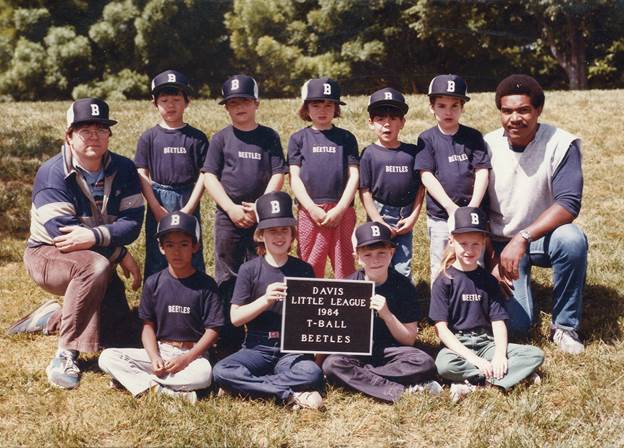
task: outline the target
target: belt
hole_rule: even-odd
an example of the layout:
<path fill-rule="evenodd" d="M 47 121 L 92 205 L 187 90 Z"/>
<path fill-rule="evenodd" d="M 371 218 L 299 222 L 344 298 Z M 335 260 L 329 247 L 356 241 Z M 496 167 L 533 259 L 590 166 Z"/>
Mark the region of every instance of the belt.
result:
<path fill-rule="evenodd" d="M 186 350 L 193 348 L 195 344 L 195 342 L 191 341 L 183 341 L 163 340 L 158 341 L 163 344 L 165 344 L 181 349 L 188 349 Z"/>
<path fill-rule="evenodd" d="M 490 334 L 490 333 L 489 329 L 482 327 L 478 328 L 476 328 L 468 330 L 460 330 L 456 331 L 456 334 L 463 335 L 477 335 Z"/>

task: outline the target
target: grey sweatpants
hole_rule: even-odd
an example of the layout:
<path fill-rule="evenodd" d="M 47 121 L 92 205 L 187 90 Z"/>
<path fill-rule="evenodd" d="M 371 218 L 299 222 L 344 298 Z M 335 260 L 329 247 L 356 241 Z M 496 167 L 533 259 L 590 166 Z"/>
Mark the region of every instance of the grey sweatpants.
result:
<path fill-rule="evenodd" d="M 532 374 L 544 362 L 544 353 L 538 347 L 510 343 L 507 348 L 508 368 L 507 374 L 502 379 L 492 379 L 490 383 L 505 389 L 509 389 Z M 467 380 L 483 376 L 476 366 L 447 348 L 442 348 L 435 360 L 436 367 L 440 376 L 453 382 L 463 382 Z M 463 345 L 472 350 L 479 356 L 489 361 L 493 358 L 495 350 L 494 337 L 486 333 L 472 332 L 461 334 L 457 333 L 456 336 Z"/>
<path fill-rule="evenodd" d="M 203 357 L 197 358 L 184 369 L 174 374 L 170 374 L 163 377 L 159 377 L 153 374 L 152 364 L 146 349 L 125 348 L 121 349 L 115 348 L 103 350 L 98 361 L 99 367 L 118 381 L 134 396 L 138 395 L 147 390 L 152 384 L 157 383 L 178 391 L 192 391 L 209 387 L 212 379 L 212 370 L 209 360 Z M 182 349 L 158 342 L 161 358 L 166 361 L 183 354 L 188 350 Z"/>

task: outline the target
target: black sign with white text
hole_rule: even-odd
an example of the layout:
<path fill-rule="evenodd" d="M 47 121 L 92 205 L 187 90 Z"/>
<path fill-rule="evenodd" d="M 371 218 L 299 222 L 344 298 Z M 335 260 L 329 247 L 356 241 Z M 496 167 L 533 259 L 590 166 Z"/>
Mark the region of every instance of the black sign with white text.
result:
<path fill-rule="evenodd" d="M 337 353 L 357 355 L 370 355 L 372 351 L 372 335 L 373 315 L 370 306 L 370 299 L 374 293 L 374 283 L 366 281 L 318 279 L 285 277 L 287 296 L 283 303 L 281 341 L 281 351 L 288 353 Z"/>

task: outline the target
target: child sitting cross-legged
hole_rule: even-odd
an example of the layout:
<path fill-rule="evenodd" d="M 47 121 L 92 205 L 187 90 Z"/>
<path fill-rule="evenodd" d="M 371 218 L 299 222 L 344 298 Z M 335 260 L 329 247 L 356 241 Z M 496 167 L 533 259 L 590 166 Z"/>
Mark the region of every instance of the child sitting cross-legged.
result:
<path fill-rule="evenodd" d="M 490 384 L 507 390 L 521 381 L 533 375 L 544 360 L 544 354 L 539 348 L 528 345 L 508 344 L 506 321 L 509 317 L 501 301 L 502 293 L 496 279 L 478 264 L 487 240 L 486 217 L 481 209 L 470 207 L 461 207 L 454 212 L 454 228 L 451 233 L 439 275 L 433 284 L 429 316 L 434 321 L 438 337 L 445 346 L 436 357 L 436 366 L 440 376 L 453 382 L 451 386 L 451 399 L 456 402 L 479 385 Z"/>
<path fill-rule="evenodd" d="M 407 392 L 426 391 L 437 395 L 443 390 L 436 381 L 432 381 L 436 373 L 434 361 L 428 354 L 412 345 L 416 342 L 418 331 L 417 321 L 420 316 L 416 300 L 416 289 L 408 278 L 400 274 L 390 266 L 395 248 L 389 227 L 377 222 L 368 222 L 359 226 L 355 232 L 357 261 L 364 268 L 348 278 L 355 280 L 367 280 L 375 282 L 375 295 L 371 297 L 370 306 L 375 312 L 373 327 L 373 356 L 360 356 L 332 354 L 323 361 L 323 370 L 330 382 L 355 390 L 382 401 L 391 403 L 397 401 Z"/>
<path fill-rule="evenodd" d="M 217 285 L 211 277 L 195 269 L 192 264 L 193 253 L 199 250 L 199 224 L 196 218 L 181 211 L 165 215 L 159 222 L 156 234 L 160 247 L 168 262 L 168 267 L 148 278 L 145 283 L 139 309 L 139 316 L 143 321 L 142 340 L 144 348 L 110 348 L 103 351 L 99 359 L 99 367 L 110 376 L 137 397 L 151 388 L 156 393 L 182 398 L 194 403 L 197 399 L 196 390 L 209 387 L 211 383 L 211 366 L 206 353 L 214 344 L 218 336 L 218 330 L 224 323 L 221 300 L 217 294 Z"/>
<path fill-rule="evenodd" d="M 224 392 L 248 397 L 273 399 L 279 403 L 299 408 L 318 409 L 324 405 L 320 394 L 323 384 L 323 374 L 310 355 L 280 352 L 280 340 L 283 300 L 286 296 L 285 276 L 314 278 L 313 269 L 309 264 L 289 254 L 296 232 L 291 199 L 286 192 L 272 192 L 262 196 L 255 202 L 258 224 L 254 234 L 260 256 L 243 264 L 239 270 L 233 294 L 230 315 L 232 324 L 236 326 L 246 325 L 246 336 L 243 348 L 218 362 L 214 369 L 214 381 Z"/>

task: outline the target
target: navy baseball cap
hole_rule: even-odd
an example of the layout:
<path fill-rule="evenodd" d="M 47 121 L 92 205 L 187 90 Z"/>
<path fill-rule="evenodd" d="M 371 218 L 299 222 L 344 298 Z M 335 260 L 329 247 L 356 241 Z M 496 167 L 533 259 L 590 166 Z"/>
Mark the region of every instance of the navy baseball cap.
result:
<path fill-rule="evenodd" d="M 485 212 L 479 208 L 471 207 L 459 207 L 454 214 L 454 220 L 450 225 L 452 234 L 458 234 L 472 232 L 479 232 L 489 234 L 487 227 L 487 218 Z"/>
<path fill-rule="evenodd" d="M 292 199 L 287 193 L 281 191 L 268 193 L 258 198 L 255 204 L 258 223 L 257 229 L 263 229 L 275 227 L 293 226 L 297 224 L 292 211 Z"/>
<path fill-rule="evenodd" d="M 341 105 L 347 104 L 340 100 L 341 94 L 341 90 L 337 81 L 327 77 L 322 77 L 320 78 L 310 79 L 303 84 L 301 91 L 301 97 L 303 101 L 326 100 L 335 102 Z"/>
<path fill-rule="evenodd" d="M 156 232 L 156 236 L 159 240 L 166 234 L 177 231 L 185 233 L 192 237 L 195 244 L 200 240 L 200 228 L 198 220 L 193 216 L 180 211 L 176 211 L 165 215 L 158 223 Z"/>
<path fill-rule="evenodd" d="M 173 70 L 167 70 L 153 77 L 151 84 L 151 93 L 154 97 L 162 88 L 171 87 L 177 88 L 188 94 L 189 94 L 191 90 L 188 78 L 180 72 Z"/>
<path fill-rule="evenodd" d="M 248 98 L 258 100 L 259 98 L 259 90 L 258 85 L 254 78 L 244 75 L 234 75 L 227 79 L 222 86 L 222 92 L 223 98 L 218 104 L 223 104 L 230 99 L 235 98 Z"/>
<path fill-rule="evenodd" d="M 385 243 L 394 246 L 395 245 L 391 238 L 391 233 L 388 227 L 377 222 L 367 222 L 357 227 L 355 234 L 355 247 L 358 248 L 379 243 Z"/>
<path fill-rule="evenodd" d="M 98 98 L 85 98 L 74 101 L 68 109 L 66 114 L 67 126 L 68 129 L 76 125 L 86 123 L 97 123 L 109 127 L 118 123 L 117 121 L 109 119 L 109 107 L 106 102 Z"/>
<path fill-rule="evenodd" d="M 386 108 L 398 110 L 403 116 L 407 113 L 409 109 L 404 96 L 399 91 L 389 87 L 375 91 L 371 96 L 370 96 L 367 109 L 370 115 L 372 110 L 384 109 Z"/>
<path fill-rule="evenodd" d="M 468 91 L 466 81 L 458 75 L 450 74 L 445 75 L 440 75 L 433 78 L 429 84 L 428 93 L 428 97 L 437 96 L 448 96 L 460 98 L 467 102 L 471 99 L 467 95 Z"/>

